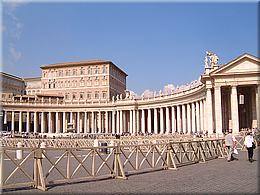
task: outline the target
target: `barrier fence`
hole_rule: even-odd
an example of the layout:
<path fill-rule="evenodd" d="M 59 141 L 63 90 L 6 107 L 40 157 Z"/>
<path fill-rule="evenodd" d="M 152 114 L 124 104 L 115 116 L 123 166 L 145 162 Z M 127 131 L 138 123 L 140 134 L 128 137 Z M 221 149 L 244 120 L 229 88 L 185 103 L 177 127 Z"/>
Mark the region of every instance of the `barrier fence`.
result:
<path fill-rule="evenodd" d="M 189 136 L 147 136 L 149 137 L 143 136 L 127 136 L 117 139 L 113 137 L 109 138 L 102 138 L 90 139 L 76 138 L 72 139 L 64 138 L 57 138 L 53 139 L 47 138 L 48 139 L 38 138 L 2 138 L 0 141 L 2 146 L 7 147 L 17 147 L 19 142 L 23 147 L 34 148 L 39 147 L 41 143 L 45 143 L 46 147 L 60 148 L 64 148 L 66 147 L 70 148 L 77 147 L 92 147 L 106 145 L 112 145 L 116 142 L 120 142 L 121 145 L 153 144 L 158 143 L 168 143 L 174 141 L 191 141 L 207 139 L 213 139 L 211 138 L 201 138 Z M 237 148 L 241 150 L 246 150 L 244 144 L 245 134 L 241 134 L 236 136 L 237 144 Z"/>
<path fill-rule="evenodd" d="M 130 144 L 123 143 L 114 140 L 111 145 L 94 147 L 61 147 L 57 148 L 51 147 L 42 148 L 38 147 L 23 147 L 19 148 L 11 147 L 2 147 L 0 152 L 1 174 L 0 180 L 2 189 L 18 188 L 25 187 L 33 187 L 44 191 L 54 185 L 61 183 L 69 183 L 107 178 L 126 179 L 129 175 L 139 173 L 164 169 L 176 169 L 185 165 L 202 162 L 217 158 L 224 158 L 226 152 L 223 146 L 224 139 L 202 139 L 200 140 L 172 141 L 161 143 L 136 144 L 136 142 L 129 142 Z"/>

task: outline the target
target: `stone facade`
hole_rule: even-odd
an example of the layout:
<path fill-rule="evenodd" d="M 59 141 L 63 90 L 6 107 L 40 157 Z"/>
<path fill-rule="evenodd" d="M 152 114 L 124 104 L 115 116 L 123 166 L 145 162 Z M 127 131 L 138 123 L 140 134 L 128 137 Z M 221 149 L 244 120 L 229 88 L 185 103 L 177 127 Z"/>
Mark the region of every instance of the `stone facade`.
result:
<path fill-rule="evenodd" d="M 3 110 L 3 116 L 2 120 L 7 130 L 22 132 L 36 132 L 50 135 L 66 133 L 68 124 L 72 124 L 77 133 L 104 133 L 121 134 L 126 132 L 131 134 L 144 133 L 160 134 L 181 133 L 185 134 L 204 133 L 221 136 L 228 129 L 232 129 L 234 134 L 238 133 L 242 128 L 260 128 L 260 114 L 259 110 L 260 94 L 260 60 L 252 55 L 244 54 L 224 65 L 218 66 L 216 56 L 214 56 L 214 65 L 205 67 L 205 71 L 201 76 L 199 81 L 194 82 L 190 85 L 173 90 L 171 94 L 156 94 L 152 97 L 145 98 L 145 97 L 138 98 L 128 94 L 124 97 L 120 96 L 110 99 L 103 99 L 84 101 L 77 99 L 74 101 L 67 101 L 62 98 L 41 97 L 37 96 L 31 99 L 26 99 L 19 98 L 13 101 L 2 100 Z M 45 74 L 42 78 L 43 85 L 48 81 Z M 50 92 L 53 88 L 44 88 L 44 93 Z M 54 82 L 58 81 L 56 76 Z"/>
<path fill-rule="evenodd" d="M 72 62 L 68 63 L 64 63 L 45 65 L 41 67 L 42 71 L 41 84 L 41 90 L 43 94 L 54 94 L 63 95 L 66 101 L 84 100 L 95 99 L 110 99 L 118 94 L 125 94 L 126 86 L 126 78 L 127 74 L 120 69 L 113 63 L 111 61 L 93 60 L 92 61 Z"/>
<path fill-rule="evenodd" d="M 26 94 L 30 95 L 41 94 L 42 89 L 41 88 L 41 77 L 38 77 L 34 78 L 24 78 L 25 86 L 26 86 L 25 91 L 26 89 Z"/>
<path fill-rule="evenodd" d="M 0 80 L 1 86 L 0 90 L 1 94 L 24 94 L 25 92 L 25 84 L 22 78 L 9 74 L 2 72 L 0 72 Z"/>

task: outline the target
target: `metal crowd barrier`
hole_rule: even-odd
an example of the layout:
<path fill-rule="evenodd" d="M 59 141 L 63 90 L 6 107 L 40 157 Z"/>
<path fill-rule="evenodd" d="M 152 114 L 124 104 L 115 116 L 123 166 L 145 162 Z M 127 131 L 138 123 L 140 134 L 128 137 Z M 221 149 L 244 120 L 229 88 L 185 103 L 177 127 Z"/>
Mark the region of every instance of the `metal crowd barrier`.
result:
<path fill-rule="evenodd" d="M 128 175 L 139 173 L 164 169 L 177 169 L 182 166 L 195 163 L 202 162 L 217 158 L 223 158 L 225 154 L 225 150 L 223 147 L 223 139 L 204 139 L 192 141 L 170 141 L 166 143 L 156 143 L 124 145 L 119 142 L 112 142 L 111 145 L 94 147 L 66 147 L 52 148 L 48 147 L 44 148 L 36 147 L 32 148 L 24 147 L 19 148 L 11 147 L 2 147 L 0 151 L 0 165 L 2 174 L 0 178 L 1 188 L 7 190 L 11 188 L 18 189 L 22 187 L 33 187 L 45 191 L 52 186 L 61 183 L 72 183 L 80 181 L 96 180 L 106 178 L 116 178 L 127 179 Z M 16 152 L 20 152 L 18 156 Z"/>

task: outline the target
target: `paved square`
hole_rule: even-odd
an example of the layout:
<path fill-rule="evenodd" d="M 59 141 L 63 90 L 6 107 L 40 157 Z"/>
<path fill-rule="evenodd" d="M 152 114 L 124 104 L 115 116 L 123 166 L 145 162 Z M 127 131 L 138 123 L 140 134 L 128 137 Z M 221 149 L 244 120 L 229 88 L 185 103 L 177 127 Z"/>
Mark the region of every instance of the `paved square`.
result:
<path fill-rule="evenodd" d="M 259 193 L 258 185 L 258 178 L 259 178 L 257 170 L 259 160 L 255 161 L 251 163 L 247 161 L 247 151 L 240 151 L 238 156 L 239 160 L 237 161 L 227 162 L 226 159 L 217 159 L 208 161 L 205 163 L 201 163 L 180 167 L 176 170 L 165 170 L 134 175 L 130 175 L 127 180 L 113 179 L 108 179 L 104 180 L 61 185 L 50 187 L 46 193 L 35 189 L 25 189 L 17 191 L 11 191 L 5 193 L 7 194 L 12 193 L 19 194 L 38 193 L 51 194 L 55 193 L 70 194 L 80 193 L 89 194 L 161 194 L 184 193 L 218 193 L 255 194 Z M 259 149 L 255 150 L 254 159 L 258 159 L 259 153 L 258 155 Z"/>

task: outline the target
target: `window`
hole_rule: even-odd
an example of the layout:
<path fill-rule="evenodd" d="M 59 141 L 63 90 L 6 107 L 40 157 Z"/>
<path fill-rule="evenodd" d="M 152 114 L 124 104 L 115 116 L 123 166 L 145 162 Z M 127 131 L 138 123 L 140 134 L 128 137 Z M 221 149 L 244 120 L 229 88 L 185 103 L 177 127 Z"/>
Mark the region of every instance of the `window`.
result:
<path fill-rule="evenodd" d="M 103 92 L 102 95 L 105 100 L 107 97 L 106 93 L 107 94 L 106 92 Z"/>
<path fill-rule="evenodd" d="M 96 91 L 95 94 L 95 99 L 98 99 L 99 97 L 99 92 Z"/>
<path fill-rule="evenodd" d="M 91 99 L 91 93 L 89 91 L 87 94 L 87 99 Z"/>
<path fill-rule="evenodd" d="M 63 71 L 61 70 L 60 69 L 59 74 L 60 77 L 63 76 Z"/>
<path fill-rule="evenodd" d="M 80 99 L 83 99 L 83 95 L 84 96 L 82 91 L 80 94 Z"/>
<path fill-rule="evenodd" d="M 65 95 L 65 99 L 69 99 L 69 94 L 67 92 Z"/>
<path fill-rule="evenodd" d="M 76 95 L 74 93 L 72 96 L 72 99 L 76 99 Z"/>
<path fill-rule="evenodd" d="M 91 72 L 91 68 L 88 68 L 88 75 L 89 75 L 93 74 Z"/>
<path fill-rule="evenodd" d="M 83 67 L 81 67 L 80 72 L 81 76 L 82 75 L 84 74 L 84 70 Z"/>
<path fill-rule="evenodd" d="M 84 81 L 83 76 L 80 80 L 80 85 L 81 87 L 84 86 Z"/>
<path fill-rule="evenodd" d="M 103 76 L 102 83 L 102 85 L 107 85 L 107 83 L 106 76 Z"/>
<path fill-rule="evenodd" d="M 99 85 L 99 80 L 97 76 L 95 78 L 95 85 Z"/>
<path fill-rule="evenodd" d="M 96 65 L 95 74 L 98 74 L 98 67 Z"/>
<path fill-rule="evenodd" d="M 102 69 L 102 73 L 105 74 L 107 73 L 105 65 L 104 65 Z"/>
<path fill-rule="evenodd" d="M 73 69 L 73 75 L 76 75 L 77 74 L 77 70 L 75 69 Z"/>

